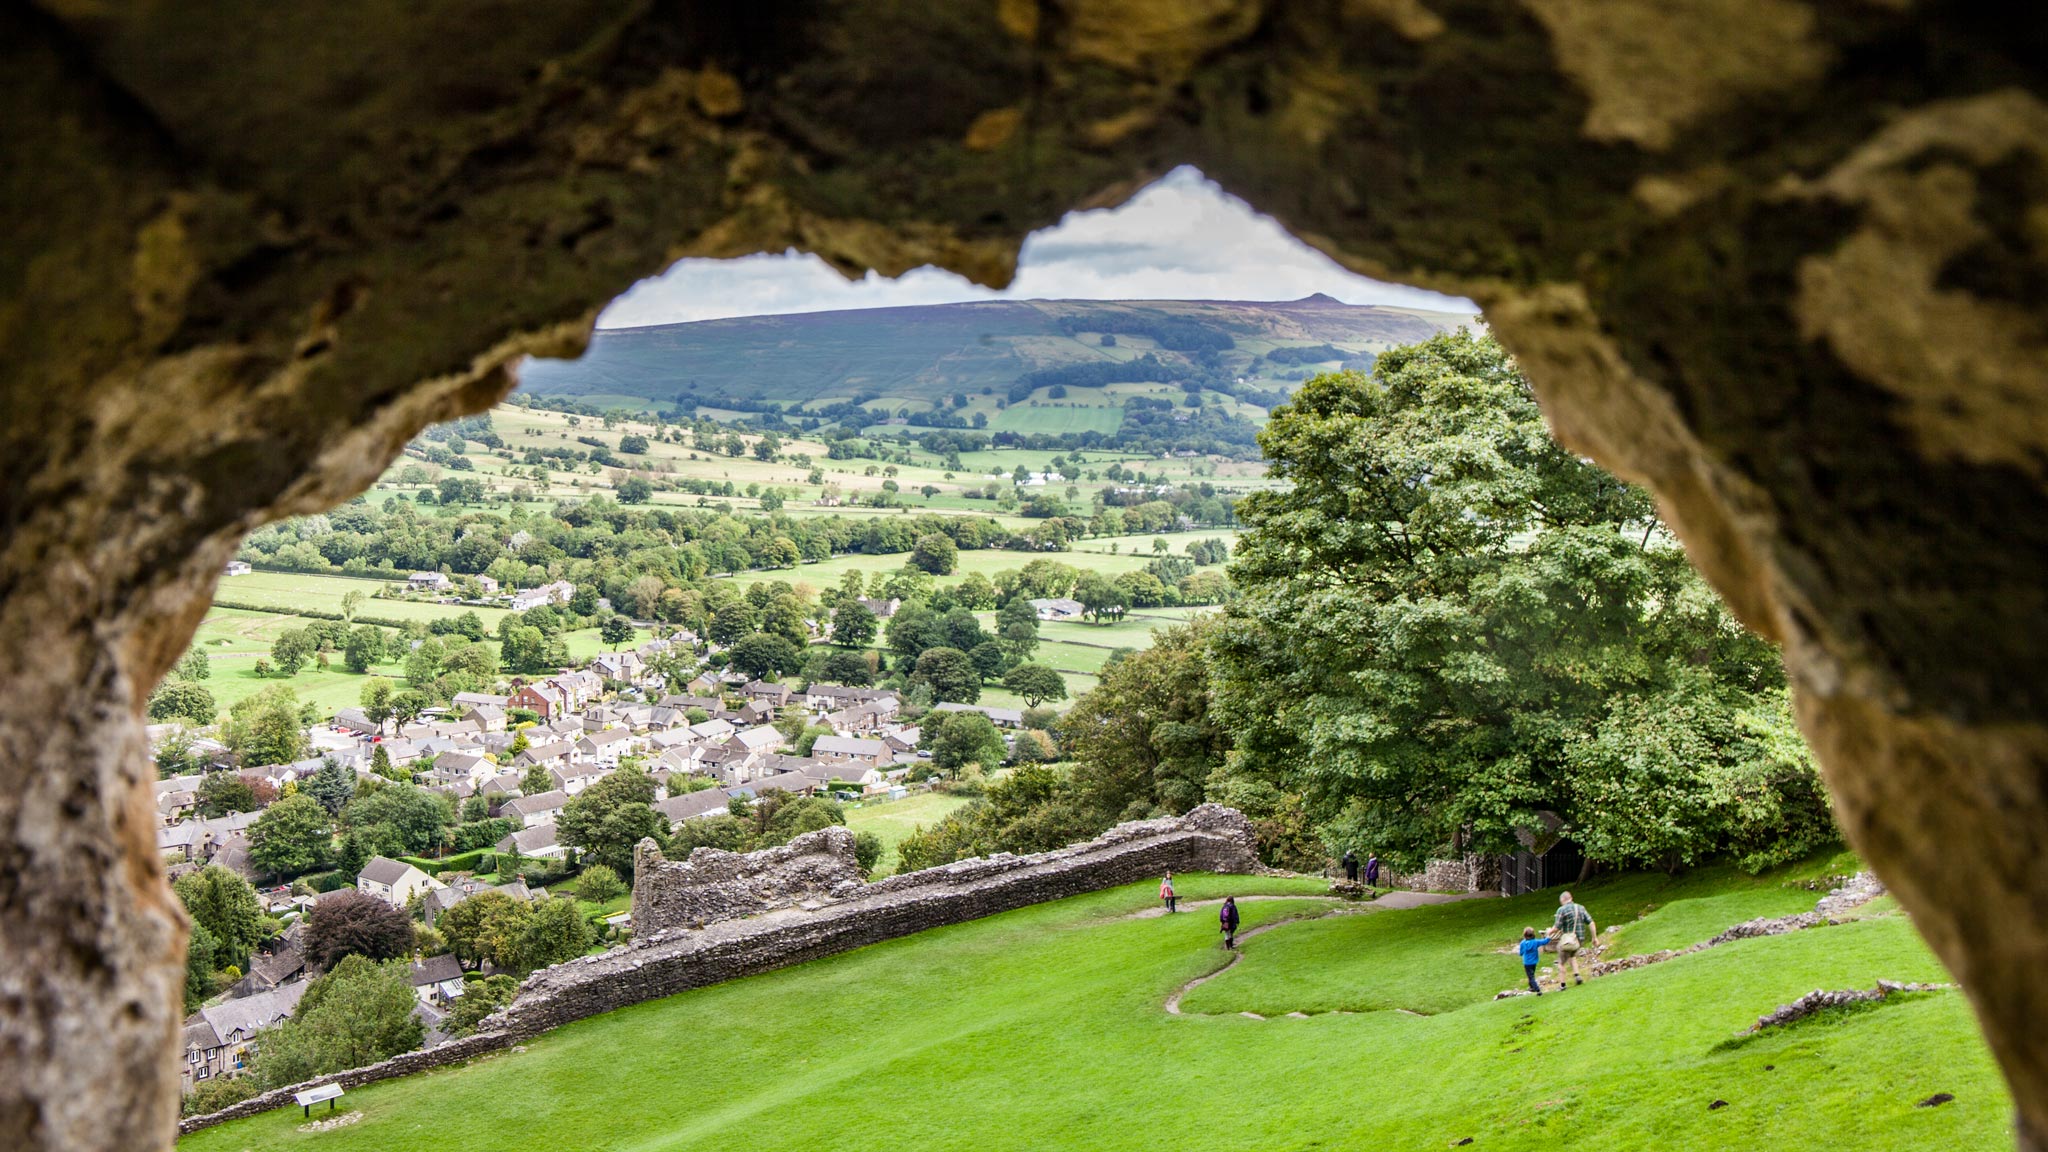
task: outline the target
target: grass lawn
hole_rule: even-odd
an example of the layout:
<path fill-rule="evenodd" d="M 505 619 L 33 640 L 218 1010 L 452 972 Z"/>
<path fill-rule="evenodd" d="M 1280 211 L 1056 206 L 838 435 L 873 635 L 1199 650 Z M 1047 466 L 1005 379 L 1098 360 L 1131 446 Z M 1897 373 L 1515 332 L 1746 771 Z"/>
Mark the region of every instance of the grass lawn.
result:
<path fill-rule="evenodd" d="M 874 873 L 876 877 L 892 874 L 898 865 L 897 847 L 904 837 L 919 828 L 935 824 L 945 816 L 969 803 L 966 798 L 929 792 L 910 795 L 900 800 L 873 802 L 845 809 L 846 826 L 855 831 L 872 831 L 883 841 L 884 851 Z"/>
<path fill-rule="evenodd" d="M 1938 979 L 1942 974 L 1902 915 L 1735 944 L 1591 983 L 1568 994 L 1494 1002 L 1486 997 L 1520 978 L 1509 935 L 1555 906 L 1553 894 L 1287 925 L 1245 942 L 1241 964 L 1187 997 L 1184 1008 L 1226 1015 L 1171 1017 L 1162 1003 L 1175 988 L 1222 965 L 1212 912 L 1134 919 L 1155 903 L 1153 884 L 1142 883 L 930 932 L 585 1020 L 465 1067 L 352 1089 L 342 1102 L 364 1119 L 341 1129 L 305 1134 L 289 1107 L 183 1139 L 187 1152 L 312 1148 L 385 1152 L 463 1148 L 544 1152 L 567 1147 L 676 1152 L 687 1149 L 1156 1150 L 1428 1149 L 1472 1139 L 1474 1149 L 1986 1149 L 2011 1148 L 2010 1101 L 1959 993 L 1927 993 L 1738 1040 L 1754 1017 L 1813 988 L 1869 987 L 1877 978 Z M 1595 912 L 1659 904 L 1644 923 L 1691 900 L 1769 886 L 1716 873 L 1679 883 L 1632 877 L 1584 888 Z M 1307 897 L 1321 885 L 1290 879 L 1182 876 L 1185 898 L 1257 893 Z M 1246 1019 L 1239 1004 L 1274 1010 L 1375 1002 L 1410 1010 Z M 1285 899 L 1244 904 L 1246 927 L 1328 906 L 1324 901 Z M 1955 1094 L 1946 1107 L 1915 1108 L 1936 1091 Z"/>
<path fill-rule="evenodd" d="M 430 620 L 474 610 L 488 629 L 494 629 L 506 610 L 379 599 L 375 594 L 391 582 L 373 579 L 315 574 L 260 571 L 234 577 L 224 577 L 217 587 L 215 600 L 279 611 L 309 610 L 339 615 L 343 595 L 351 591 L 360 591 L 365 597 L 358 611 L 361 617 L 400 620 Z"/>

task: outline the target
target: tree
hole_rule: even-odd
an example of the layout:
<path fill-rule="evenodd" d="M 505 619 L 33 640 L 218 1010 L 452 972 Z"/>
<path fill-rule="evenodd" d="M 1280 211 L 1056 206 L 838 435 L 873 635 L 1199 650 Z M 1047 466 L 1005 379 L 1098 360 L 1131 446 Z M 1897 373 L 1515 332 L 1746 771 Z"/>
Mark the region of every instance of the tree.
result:
<path fill-rule="evenodd" d="M 303 939 L 308 963 L 320 969 L 331 969 L 348 956 L 360 956 L 375 961 L 410 956 L 413 948 L 413 923 L 404 910 L 362 892 L 340 891 L 325 896 L 310 911 Z"/>
<path fill-rule="evenodd" d="M 974 665 L 966 653 L 952 647 L 933 647 L 918 655 L 911 680 L 929 685 L 935 701 L 972 703 L 979 698 L 981 679 Z"/>
<path fill-rule="evenodd" d="M 260 871 L 269 875 L 289 877 L 314 870 L 327 861 L 331 850 L 332 828 L 328 812 L 310 796 L 302 793 L 284 798 L 264 811 L 249 829 L 249 856 L 251 864 Z"/>
<path fill-rule="evenodd" d="M 474 970 L 487 962 L 509 969 L 515 965 L 517 943 L 526 914 L 526 906 L 500 890 L 485 890 L 465 898 L 436 917 L 436 927 L 460 963 Z"/>
<path fill-rule="evenodd" d="M 595 864 L 585 869 L 578 879 L 577 894 L 581 899 L 601 904 L 624 894 L 627 890 L 616 871 L 603 864 Z"/>
<path fill-rule="evenodd" d="M 997 610 L 997 641 L 1013 661 L 1028 660 L 1039 642 L 1037 615 L 1026 596 L 1020 593 L 1014 595 Z"/>
<path fill-rule="evenodd" d="M 149 698 L 147 710 L 150 719 L 158 723 L 181 719 L 187 720 L 196 725 L 210 725 L 216 720 L 217 708 L 213 695 L 207 688 L 191 680 L 171 679 L 160 684 Z"/>
<path fill-rule="evenodd" d="M 801 667 L 802 658 L 798 648 L 783 637 L 766 633 L 754 633 L 743 638 L 732 646 L 729 653 L 730 666 L 754 678 L 759 678 L 780 672 L 793 673 Z"/>
<path fill-rule="evenodd" d="M 218 865 L 208 865 L 197 871 L 185 874 L 174 881 L 172 887 L 195 926 L 195 936 L 200 929 L 207 932 L 213 970 L 230 966 L 246 969 L 249 955 L 263 938 L 263 912 L 253 888 L 239 876 Z"/>
<path fill-rule="evenodd" d="M 512 976 L 500 973 L 488 977 L 483 980 L 466 983 L 464 993 L 452 1006 L 444 1028 L 450 1036 L 460 1036 L 472 1034 L 487 1016 L 512 1002 L 518 992 L 518 981 Z"/>
<path fill-rule="evenodd" d="M 1155 632 L 1153 646 L 1102 668 L 1097 688 L 1082 695 L 1056 726 L 1075 766 L 1073 777 L 1074 800 L 1090 819 L 1105 827 L 1120 820 L 1184 813 L 1204 800 L 1204 787 L 1231 747 L 1228 731 L 1211 715 L 1209 640 L 1212 624 L 1175 625 Z M 1265 815 L 1256 805 L 1246 804 L 1257 819 Z"/>
<path fill-rule="evenodd" d="M 392 719 L 401 727 L 415 719 L 431 706 L 431 700 L 422 690 L 409 689 L 397 693 L 392 699 Z"/>
<path fill-rule="evenodd" d="M 553 790 L 554 782 L 548 770 L 537 762 L 529 765 L 524 771 L 521 778 L 521 791 L 523 795 L 535 795 Z"/>
<path fill-rule="evenodd" d="M 237 812 L 258 811 L 261 806 L 249 781 L 232 771 L 209 772 L 202 781 L 196 795 L 199 815 L 204 818 L 214 818 Z"/>
<path fill-rule="evenodd" d="M 967 764 L 978 764 L 991 769 L 1001 764 L 1006 755 L 1003 737 L 986 716 L 977 712 L 934 713 L 939 719 L 935 722 L 928 720 L 921 736 L 920 747 L 931 752 L 934 765 L 945 771 L 955 773 Z"/>
<path fill-rule="evenodd" d="M 649 451 L 649 441 L 644 435 L 629 433 L 622 436 L 619 442 L 618 451 L 623 454 L 644 455 Z"/>
<path fill-rule="evenodd" d="M 344 623 L 352 623 L 359 610 L 361 605 L 365 598 L 364 593 L 358 589 L 353 589 L 340 596 L 340 609 Z"/>
<path fill-rule="evenodd" d="M 912 551 L 910 562 L 920 569 L 935 576 L 950 575 L 957 565 L 958 550 L 954 540 L 942 533 L 930 533 L 917 538 Z"/>
<path fill-rule="evenodd" d="M 377 855 L 376 847 L 361 829 L 351 828 L 341 839 L 340 846 L 335 861 L 335 869 L 343 878 L 356 878 L 372 858 Z"/>
<path fill-rule="evenodd" d="M 243 767 L 291 763 L 304 757 L 308 745 L 302 726 L 305 721 L 298 697 L 287 685 L 272 685 L 232 706 L 223 733 L 224 740 Z"/>
<path fill-rule="evenodd" d="M 968 651 L 969 658 L 975 669 L 977 676 L 984 682 L 1002 676 L 1008 664 L 1008 659 L 998 642 L 990 640 L 979 643 Z"/>
<path fill-rule="evenodd" d="M 385 645 L 382 631 L 374 625 L 358 625 L 350 631 L 343 647 L 343 665 L 353 672 L 360 674 L 367 673 L 374 665 L 383 661 L 386 657 Z"/>
<path fill-rule="evenodd" d="M 349 827 L 364 830 L 379 849 L 389 854 L 418 854 L 433 850 L 443 841 L 446 827 L 455 821 L 452 799 L 444 793 L 427 791 L 408 783 L 393 782 L 388 785 L 364 792 L 350 800 L 343 814 Z"/>
<path fill-rule="evenodd" d="M 207 998 L 214 994 L 217 986 L 216 974 L 221 966 L 217 962 L 217 943 L 205 924 L 194 922 L 187 943 L 186 976 L 184 987 L 184 1009 L 187 1014 L 196 1012 Z"/>
<path fill-rule="evenodd" d="M 1216 711 L 1237 740 L 1229 774 L 1241 786 L 1296 794 L 1328 843 L 1368 843 L 1405 865 L 1450 851 L 1503 852 L 1556 821 L 1611 863 L 1683 861 L 1716 851 L 1757 851 L 1734 840 L 1719 806 L 1701 801 L 1722 780 L 1745 779 L 1797 829 L 1823 821 L 1821 791 L 1804 763 L 1751 773 L 1756 741 L 1734 738 L 1733 715 L 1779 713 L 1786 690 L 1778 654 L 1740 626 L 1690 567 L 1647 495 L 1559 447 L 1550 437 L 1529 385 L 1493 339 L 1458 333 L 1382 354 L 1372 378 L 1342 372 L 1310 379 L 1259 435 L 1280 485 L 1240 500 L 1237 513 L 1249 528 L 1228 571 L 1245 595 L 1228 608 L 1216 640 Z"/>
<path fill-rule="evenodd" d="M 206 653 L 195 647 L 187 650 L 175 666 L 173 674 L 180 679 L 191 681 L 209 679 L 211 671 L 210 659 Z"/>
<path fill-rule="evenodd" d="M 575 901 L 566 898 L 550 897 L 533 901 L 521 927 L 516 946 L 516 971 L 526 972 L 572 960 L 585 954 L 589 949 L 592 937 L 591 927 L 578 910 Z"/>
<path fill-rule="evenodd" d="M 561 842 L 583 849 L 593 862 L 608 866 L 621 877 L 632 875 L 634 847 L 643 836 L 662 840 L 667 824 L 651 807 L 656 793 L 656 782 L 642 770 L 623 767 L 593 783 L 568 802 L 557 821 Z"/>
<path fill-rule="evenodd" d="M 1015 666 L 1003 675 L 1003 684 L 1006 689 L 1025 698 L 1028 705 L 1034 707 L 1047 700 L 1063 700 L 1068 696 L 1064 678 L 1056 670 L 1043 665 L 1027 663 Z"/>
<path fill-rule="evenodd" d="M 819 679 L 829 682 L 854 686 L 866 686 L 872 683 L 873 672 L 866 656 L 856 652 L 835 652 L 826 657 L 820 669 Z"/>
<path fill-rule="evenodd" d="M 862 648 L 872 643 L 879 628 L 877 617 L 866 605 L 855 599 L 842 600 L 832 615 L 831 639 L 834 644 L 851 648 Z"/>
<path fill-rule="evenodd" d="M 390 719 L 393 713 L 394 688 L 389 680 L 382 677 L 375 677 L 364 682 L 359 698 L 365 718 L 376 724 L 381 735 L 383 724 Z M 353 647 L 353 635 L 351 641 Z"/>
<path fill-rule="evenodd" d="M 619 482 L 616 489 L 619 501 L 624 504 L 638 504 L 645 503 L 652 497 L 653 491 L 651 483 L 645 479 L 638 477 L 630 477 Z"/>
<path fill-rule="evenodd" d="M 259 1032 L 250 1076 L 266 1088 L 278 1088 L 317 1076 L 374 1063 L 419 1047 L 425 1029 L 413 1012 L 418 1003 L 411 987 L 409 963 L 400 959 L 379 964 L 361 956 L 348 956 L 332 970 L 311 982 L 292 1015 L 277 1027 Z"/>
<path fill-rule="evenodd" d="M 1075 597 L 1083 606 L 1084 611 L 1098 623 L 1103 623 L 1105 618 L 1120 619 L 1130 607 L 1131 599 L 1125 589 L 1098 573 L 1090 573 L 1076 586 Z"/>
<path fill-rule="evenodd" d="M 300 785 L 301 793 L 316 800 L 329 815 L 339 815 L 356 790 L 357 780 L 355 772 L 331 757 L 323 759 L 320 768 Z"/>
<path fill-rule="evenodd" d="M 295 675 L 311 657 L 316 647 L 305 629 L 290 629 L 279 635 L 271 649 L 271 658 L 281 675 L 288 678 Z"/>
<path fill-rule="evenodd" d="M 623 615 L 613 615 L 606 618 L 599 626 L 600 639 L 608 646 L 616 649 L 632 640 L 635 635 L 635 629 L 631 620 Z"/>

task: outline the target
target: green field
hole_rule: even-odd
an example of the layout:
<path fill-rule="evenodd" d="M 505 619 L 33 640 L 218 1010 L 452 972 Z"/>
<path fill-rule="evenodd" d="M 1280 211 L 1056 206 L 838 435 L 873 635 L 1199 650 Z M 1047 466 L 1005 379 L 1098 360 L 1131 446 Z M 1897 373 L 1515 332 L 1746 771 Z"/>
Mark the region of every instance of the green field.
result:
<path fill-rule="evenodd" d="M 290 1107 L 182 1139 L 188 1152 L 313 1148 L 381 1152 L 728 1149 L 1125 1150 L 1418 1149 L 1453 1147 L 1530 1150 L 1883 1149 L 1893 1152 L 2012 1148 L 2010 1100 L 1960 993 L 1924 993 L 1746 1038 L 1737 1034 L 1759 1015 L 1814 988 L 1870 987 L 1877 979 L 1944 979 L 1904 915 L 1886 912 L 1846 925 L 1736 943 L 1539 998 L 1489 999 L 1522 978 L 1509 946 L 1523 924 L 1545 922 L 1555 895 L 1349 915 L 1282 926 L 1242 942 L 1243 962 L 1185 996 L 1182 1017 L 1163 1010 L 1173 991 L 1224 966 L 1211 907 L 1161 918 L 1149 881 L 934 931 L 581 1021 L 464 1067 L 351 1089 L 340 1105 L 363 1119 L 332 1131 L 303 1134 Z M 1737 896 L 1719 912 L 1778 905 L 1772 886 L 1706 871 L 1682 880 L 1634 876 L 1582 886 L 1581 897 L 1603 919 L 1681 919 L 1692 901 Z M 1182 876 L 1180 890 L 1191 902 L 1230 892 L 1285 897 L 1243 904 L 1246 928 L 1334 910 L 1311 880 Z M 1944 1107 L 1914 1107 L 1939 1091 L 1955 1097 Z"/>
<path fill-rule="evenodd" d="M 1080 396 L 1063 400 L 1041 400 L 1037 407 L 1027 403 L 1013 404 L 1001 411 L 991 422 L 991 428 L 1003 431 L 1054 434 L 1094 431 L 1105 433 L 1115 432 L 1123 422 L 1123 405 L 1088 404 Z"/>
<path fill-rule="evenodd" d="M 378 598 L 378 592 L 391 586 L 393 582 L 376 579 L 289 572 L 256 571 L 243 576 L 223 577 L 216 591 L 216 601 L 258 608 L 291 612 L 301 610 L 340 616 L 344 594 L 358 590 L 365 596 L 357 611 L 360 617 L 396 620 L 429 620 L 475 610 L 488 629 L 494 629 L 506 610 L 486 607 L 472 608 Z"/>
<path fill-rule="evenodd" d="M 906 836 L 917 829 L 935 824 L 953 811 L 965 806 L 969 801 L 961 797 L 925 791 L 892 801 L 874 801 L 845 808 L 846 825 L 855 831 L 872 831 L 882 840 L 885 850 L 873 873 L 876 878 L 892 874 L 898 866 L 897 847 Z"/>
<path fill-rule="evenodd" d="M 396 679 L 403 686 L 404 662 L 394 661 L 375 666 L 368 675 L 353 674 L 343 667 L 338 653 L 330 653 L 327 669 L 312 662 L 291 678 L 255 675 L 255 661 L 268 657 L 272 645 L 283 631 L 304 627 L 309 619 L 280 611 L 270 612 L 214 607 L 202 621 L 191 645 L 210 656 L 210 675 L 203 683 L 222 710 L 275 684 L 288 684 L 302 701 L 314 704 L 321 718 L 331 718 L 335 710 L 358 705 L 365 679 L 380 675 Z M 292 582 L 306 581 L 311 591 L 299 598 L 309 603 L 319 598 L 319 590 L 338 579 L 300 574 L 254 574 L 277 579 L 270 582 L 279 601 L 293 600 Z M 596 628 L 565 633 L 563 637 L 574 660 L 583 661 L 606 649 Z M 399 605 L 405 607 L 436 607 L 441 615 L 455 615 L 466 610 L 458 606 Z M 361 615 L 376 616 L 371 606 L 391 604 L 385 601 L 366 601 Z M 632 643 L 636 645 L 652 637 L 641 629 Z M 484 641 L 495 648 L 495 639 Z"/>

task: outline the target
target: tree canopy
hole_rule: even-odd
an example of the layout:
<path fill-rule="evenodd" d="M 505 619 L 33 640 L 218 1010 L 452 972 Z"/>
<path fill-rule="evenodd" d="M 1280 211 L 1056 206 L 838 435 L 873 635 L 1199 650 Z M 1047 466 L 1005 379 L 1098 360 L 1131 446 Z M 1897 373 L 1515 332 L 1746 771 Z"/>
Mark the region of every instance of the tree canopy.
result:
<path fill-rule="evenodd" d="M 1258 491 L 1239 505 L 1248 527 L 1230 571 L 1245 597 L 1230 606 L 1216 637 L 1218 715 L 1236 738 L 1233 777 L 1300 795 L 1331 845 L 1366 847 L 1408 863 L 1456 850 L 1509 851 L 1551 816 L 1598 857 L 1616 863 L 1682 864 L 1735 845 L 1809 846 L 1828 818 L 1809 756 L 1789 730 L 1778 655 L 1738 623 L 1689 565 L 1645 494 L 1566 451 L 1550 437 L 1529 386 L 1493 339 L 1460 333 L 1382 354 L 1372 379 L 1349 371 L 1310 379 L 1260 436 L 1281 488 Z"/>

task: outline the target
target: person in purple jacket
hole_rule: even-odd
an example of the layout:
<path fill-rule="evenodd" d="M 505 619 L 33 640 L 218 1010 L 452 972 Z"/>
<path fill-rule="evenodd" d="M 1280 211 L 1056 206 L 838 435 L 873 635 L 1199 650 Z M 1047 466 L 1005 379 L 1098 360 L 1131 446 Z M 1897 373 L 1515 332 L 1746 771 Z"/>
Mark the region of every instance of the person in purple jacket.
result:
<path fill-rule="evenodd" d="M 1533 927 L 1526 927 L 1519 945 L 1520 953 L 1530 991 L 1540 996 L 1542 993 L 1537 980 L 1537 973 L 1541 950 L 1550 943 L 1547 938 L 1538 936 Z"/>
<path fill-rule="evenodd" d="M 1220 929 L 1225 937 L 1225 945 L 1226 949 L 1235 947 L 1235 937 L 1240 921 L 1240 916 L 1233 896 L 1226 898 L 1219 911 Z"/>

